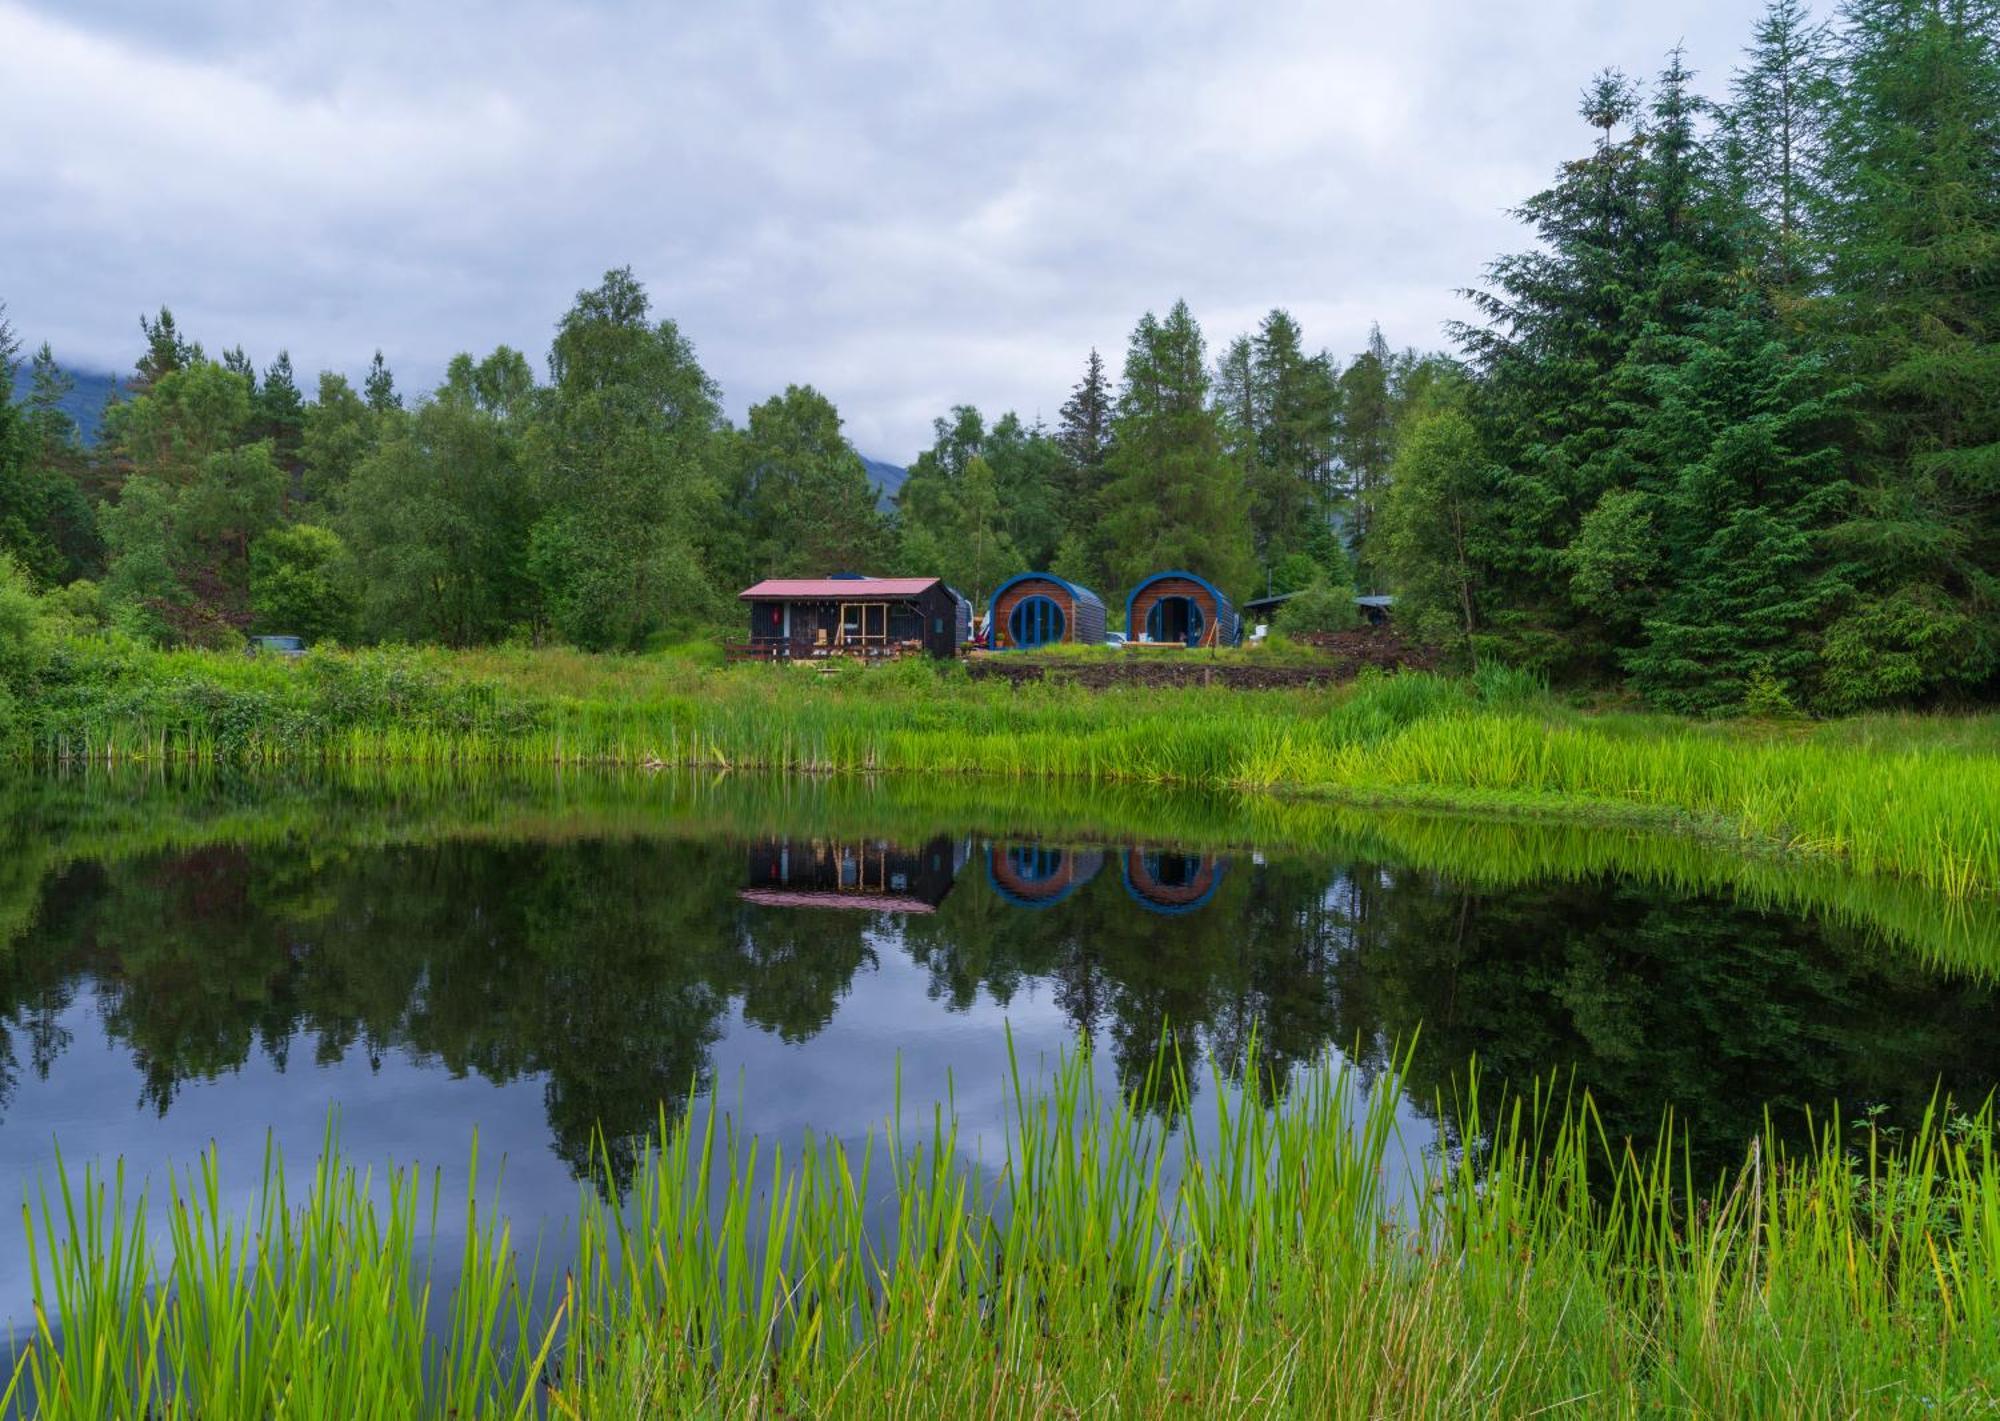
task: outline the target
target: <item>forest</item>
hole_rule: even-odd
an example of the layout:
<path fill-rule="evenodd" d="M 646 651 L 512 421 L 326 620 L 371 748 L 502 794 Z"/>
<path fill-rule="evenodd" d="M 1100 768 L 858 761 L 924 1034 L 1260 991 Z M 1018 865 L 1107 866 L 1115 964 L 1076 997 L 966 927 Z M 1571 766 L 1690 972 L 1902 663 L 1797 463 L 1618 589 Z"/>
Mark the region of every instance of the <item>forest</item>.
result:
<path fill-rule="evenodd" d="M 1764 714 L 1990 702 L 2000 688 L 2000 7 L 1989 0 L 1855 0 L 1826 22 L 1795 0 L 1773 0 L 1711 101 L 1679 50 L 1646 82 L 1607 69 L 1583 87 L 1576 154 L 1517 209 L 1522 241 L 1475 277 L 1448 350 L 1393 349 L 1378 331 L 1354 354 L 1317 348 L 1287 311 L 1274 309 L 1252 330 L 1213 341 L 1182 301 L 1136 320 L 1117 373 L 1092 349 L 1053 426 L 955 405 L 886 510 L 827 396 L 795 384 L 732 421 L 688 334 L 658 312 L 630 268 L 610 270 L 559 318 L 541 371 L 516 349 L 458 355 L 435 391 L 403 392 L 379 351 L 360 386 L 332 371 L 303 386 L 285 351 L 260 367 L 240 346 L 213 354 L 164 307 L 139 321 L 144 349 L 88 445 L 63 407 L 69 382 L 52 349 L 0 324 L 0 630 L 127 636 L 158 646 L 237 646 L 246 632 L 290 632 L 318 642 L 643 649 L 733 623 L 733 593 L 757 577 L 851 569 L 940 575 L 976 599 L 1012 572 L 1044 567 L 1113 596 L 1160 567 L 1193 568 L 1238 596 L 1314 589 L 1295 615 L 1339 623 L 1351 589 L 1395 594 L 1398 625 L 1468 669 L 1505 663 L 1567 686 L 1622 689 L 1669 712 Z"/>

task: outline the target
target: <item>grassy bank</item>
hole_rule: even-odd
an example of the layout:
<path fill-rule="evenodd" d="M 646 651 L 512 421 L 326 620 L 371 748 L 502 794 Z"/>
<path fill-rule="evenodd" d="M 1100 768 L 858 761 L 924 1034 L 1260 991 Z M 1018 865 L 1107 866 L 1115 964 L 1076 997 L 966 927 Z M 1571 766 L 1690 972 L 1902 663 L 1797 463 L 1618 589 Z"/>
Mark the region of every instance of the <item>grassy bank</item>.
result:
<path fill-rule="evenodd" d="M 583 1190 L 575 1253 L 538 1254 L 478 1197 L 445 1200 L 413 1169 L 376 1188 L 329 1152 L 299 1198 L 267 1160 L 260 1203 L 241 1217 L 222 1205 L 222 1172 L 247 1162 L 209 1159 L 152 1213 L 122 1178 L 59 1182 L 27 1209 L 38 1302 L 5 1411 L 46 1416 L 882 1414 L 1524 1415 L 1563 1408 L 1592 1413 L 1964 1415 L 2000 1404 L 2000 1178 L 1990 1117 L 1933 1119 L 1905 1138 L 1829 1121 L 1815 1148 L 1790 1156 L 1773 1140 L 1752 1141 L 1741 1171 L 1715 1182 L 1686 1177 L 1670 1130 L 1645 1158 L 1605 1144 L 1588 1101 L 1460 1102 L 1461 1119 L 1495 1122 L 1474 1150 L 1410 1163 L 1396 1132 L 1394 1080 L 1365 1093 L 1351 1076 L 1321 1067 L 1295 1082 L 1282 1104 L 1244 1103 L 1217 1087 L 1208 1128 L 1170 1136 L 1095 1093 L 1087 1063 L 1073 1061 L 1046 1086 L 1021 1089 L 1000 1157 L 972 1163 L 943 1112 L 915 1139 L 888 1127 L 865 1144 L 809 1139 L 789 1151 L 734 1138 L 714 1109 L 692 1109 L 660 1142 L 621 1209 Z M 424 1262 L 439 1208 L 461 1216 L 465 1243 L 448 1288 Z"/>
<path fill-rule="evenodd" d="M 231 845 L 268 845 L 309 840 L 328 856 L 439 842 L 552 843 L 732 837 L 882 838 L 917 844 L 943 832 L 993 841 L 1168 845 L 1202 852 L 1305 851 L 1332 861 L 1422 869 L 1470 886 L 1504 891 L 1531 883 L 1580 882 L 1611 876 L 1680 894 L 1724 893 L 1741 902 L 1856 927 L 1937 970 L 1987 977 L 2000 973 L 2000 896 L 1941 896 L 1908 879 L 1853 874 L 1832 858 L 1745 852 L 1733 841 L 1518 816 L 1356 808 L 1338 800 L 1266 793 L 955 776 L 783 775 L 421 764 L 350 764 L 237 771 L 226 766 L 118 763 L 0 779 L 0 952 L 36 911 L 45 884 L 68 866 Z"/>
<path fill-rule="evenodd" d="M 1745 846 L 1836 860 L 1860 874 L 1902 877 L 1955 898 L 1993 894 L 2000 874 L 2000 718 L 1883 718 L 1824 724 L 1701 724 L 1654 716 L 1579 714 L 1504 674 L 1466 682 L 1419 674 L 1370 679 L 1339 691 L 1233 692 L 1211 689 L 1087 692 L 1067 687 L 982 685 L 917 662 L 881 669 L 714 668 L 675 658 L 602 658 L 562 652 L 316 654 L 300 664 L 82 643 L 65 648 L 36 702 L 16 712 L 6 740 L 15 759 L 463 764 L 701 765 L 802 771 L 980 775 L 1015 780 L 1267 790 L 1365 803 L 1450 806 L 1677 830 Z"/>

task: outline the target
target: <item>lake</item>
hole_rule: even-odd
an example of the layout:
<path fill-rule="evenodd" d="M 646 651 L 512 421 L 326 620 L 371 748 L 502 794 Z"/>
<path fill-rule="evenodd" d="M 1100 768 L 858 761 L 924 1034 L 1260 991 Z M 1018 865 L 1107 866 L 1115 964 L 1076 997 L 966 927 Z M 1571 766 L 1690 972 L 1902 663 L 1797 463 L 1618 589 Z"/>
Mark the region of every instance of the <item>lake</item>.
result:
<path fill-rule="evenodd" d="M 10 780 L 0 890 L 0 1143 L 10 1187 L 32 1198 L 60 1151 L 71 1167 L 120 1158 L 154 1180 L 217 1145 L 232 1189 L 252 1194 L 268 1138 L 303 1169 L 334 1122 L 349 1160 L 461 1168 L 477 1130 L 482 1161 L 505 1160 L 501 1200 L 523 1233 L 560 1225 L 595 1158 L 617 1175 L 693 1090 L 713 1090 L 740 1130 L 786 1140 L 809 1130 L 856 1138 L 898 1111 L 918 1128 L 948 1093 L 979 1148 L 997 1150 L 1012 1063 L 1032 1077 L 1087 1039 L 1100 1077 L 1178 1129 L 1178 1104 L 1146 1085 L 1162 1058 L 1196 1064 L 1194 1118 L 1207 1091 L 1234 1089 L 1252 1056 L 1271 1078 L 1332 1052 L 1377 1079 L 1407 1050 L 1402 1113 L 1412 1149 L 1456 1140 L 1438 1107 L 1475 1058 L 1488 1077 L 1481 1096 L 1549 1081 L 1593 1091 L 1610 1132 L 1650 1140 L 1671 1110 L 1704 1169 L 1736 1162 L 1769 1110 L 1784 1131 L 1833 1106 L 1914 1118 L 1938 1088 L 1979 1099 L 2000 1079 L 2000 1007 L 1988 976 L 1961 964 L 1991 923 L 1931 913 L 1923 899 L 1685 853 L 1618 833 L 1312 810 L 1151 792 L 670 775 L 266 776 L 95 772 Z M 18 1316 L 29 1287 L 20 1234 L 0 1231 L 0 1316 Z M 1960 957 L 1924 937 L 1946 922 Z"/>

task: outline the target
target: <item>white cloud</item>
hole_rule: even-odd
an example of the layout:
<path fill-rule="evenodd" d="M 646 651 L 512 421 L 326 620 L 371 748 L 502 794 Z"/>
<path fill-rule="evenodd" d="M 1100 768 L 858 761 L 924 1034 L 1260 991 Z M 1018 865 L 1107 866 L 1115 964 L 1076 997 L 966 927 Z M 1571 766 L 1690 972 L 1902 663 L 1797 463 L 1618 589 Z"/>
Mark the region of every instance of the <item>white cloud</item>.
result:
<path fill-rule="evenodd" d="M 696 344 L 737 410 L 794 380 L 822 386 L 865 451 L 906 460 L 928 439 L 929 418 L 959 401 L 1053 416 L 1092 343 L 1116 360 L 1134 318 L 1185 295 L 1217 345 L 1277 304 L 1293 310 L 1314 342 L 1350 354 L 1378 319 L 1393 342 L 1434 345 L 1484 260 L 1521 239 L 1504 212 L 1583 143 L 1573 96 L 1607 62 L 1649 71 L 1678 39 L 1719 83 L 1749 23 L 1740 5 L 1700 0 L 1670 21 L 1625 5 L 1419 2 L 1363 6 L 750 4 L 712 11 L 633 4 L 537 6 L 505 0 L 416 14 L 366 4 L 0 4 L 0 292 L 23 332 L 75 363 L 122 369 L 136 352 L 136 314 L 166 301 L 212 347 L 241 342 L 260 360 L 287 344 L 300 367 L 358 370 L 380 344 L 410 386 L 434 379 L 453 351 L 507 342 L 538 356 L 570 295 L 612 265 L 630 263 Z"/>

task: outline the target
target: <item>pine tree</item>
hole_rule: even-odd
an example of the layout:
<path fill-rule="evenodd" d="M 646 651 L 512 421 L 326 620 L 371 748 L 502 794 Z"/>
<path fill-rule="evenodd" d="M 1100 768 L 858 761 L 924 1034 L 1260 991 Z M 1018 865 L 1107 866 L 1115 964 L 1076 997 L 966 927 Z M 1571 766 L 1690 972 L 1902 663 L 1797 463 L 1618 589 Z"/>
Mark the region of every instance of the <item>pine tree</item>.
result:
<path fill-rule="evenodd" d="M 1061 498 L 1065 524 L 1051 570 L 1083 585 L 1096 586 L 1107 577 L 1107 546 L 1101 516 L 1101 501 L 1107 478 L 1107 464 L 1113 445 L 1113 395 L 1100 352 L 1092 347 L 1083 376 L 1061 408 L 1055 440 L 1065 453 L 1069 467 Z"/>
<path fill-rule="evenodd" d="M 301 457 L 305 422 L 305 404 L 296 382 L 288 351 L 282 350 L 266 370 L 261 386 L 253 386 L 252 392 L 257 428 L 261 436 L 272 441 L 274 455 L 280 466 L 295 476 L 302 467 Z"/>
<path fill-rule="evenodd" d="M 1378 324 L 1371 326 L 1367 346 L 1339 375 L 1339 420 L 1335 436 L 1335 448 L 1342 477 L 1349 544 L 1363 565 L 1374 561 L 1370 541 L 1387 484 L 1393 451 L 1392 356 Z"/>
<path fill-rule="evenodd" d="M 394 378 L 384 359 L 383 352 L 378 348 L 374 353 L 369 371 L 364 381 L 364 393 L 369 408 L 379 415 L 402 407 L 402 399 L 395 389 Z"/>
<path fill-rule="evenodd" d="M 1861 592 L 1828 632 L 1829 702 L 1843 708 L 1989 682 L 2000 665 L 2000 281 L 2000 68 L 2000 6 L 1989 0 L 1852 0 L 1838 46 L 1842 90 L 1827 127 L 1827 189 L 1818 228 L 1829 255 L 1825 295 L 1814 303 L 1820 331 L 1859 388 L 1858 507 L 1835 535 L 1842 550 L 1862 566 Z"/>
<path fill-rule="evenodd" d="M 139 320 L 148 347 L 137 363 L 131 389 L 134 396 L 146 394 L 160 377 L 189 366 L 203 358 L 201 347 L 182 338 L 171 310 L 162 304 L 156 319 L 150 320 L 142 314 Z"/>
<path fill-rule="evenodd" d="M 224 369 L 244 380 L 254 399 L 258 390 L 258 376 L 254 365 L 240 344 L 224 352 L 221 362 Z"/>
<path fill-rule="evenodd" d="M 1133 333 L 1128 347 L 1104 502 L 1111 574 L 1116 585 L 1129 586 L 1151 572 L 1177 567 L 1202 574 L 1228 591 L 1253 585 L 1255 562 L 1239 473 L 1225 451 L 1217 418 L 1209 403 L 1209 380 L 1200 330 L 1184 301 L 1176 303 L 1163 320 L 1147 313 Z"/>
<path fill-rule="evenodd" d="M 1820 263 L 1810 248 L 1808 221 L 1819 198 L 1826 123 L 1832 95 L 1832 33 L 1827 23 L 1814 21 L 1804 0 L 1772 0 L 1758 24 L 1746 61 L 1733 76 L 1726 134 L 1739 148 L 1744 181 L 1742 197 L 1755 221 L 1748 239 L 1772 288 L 1797 295 Z"/>

